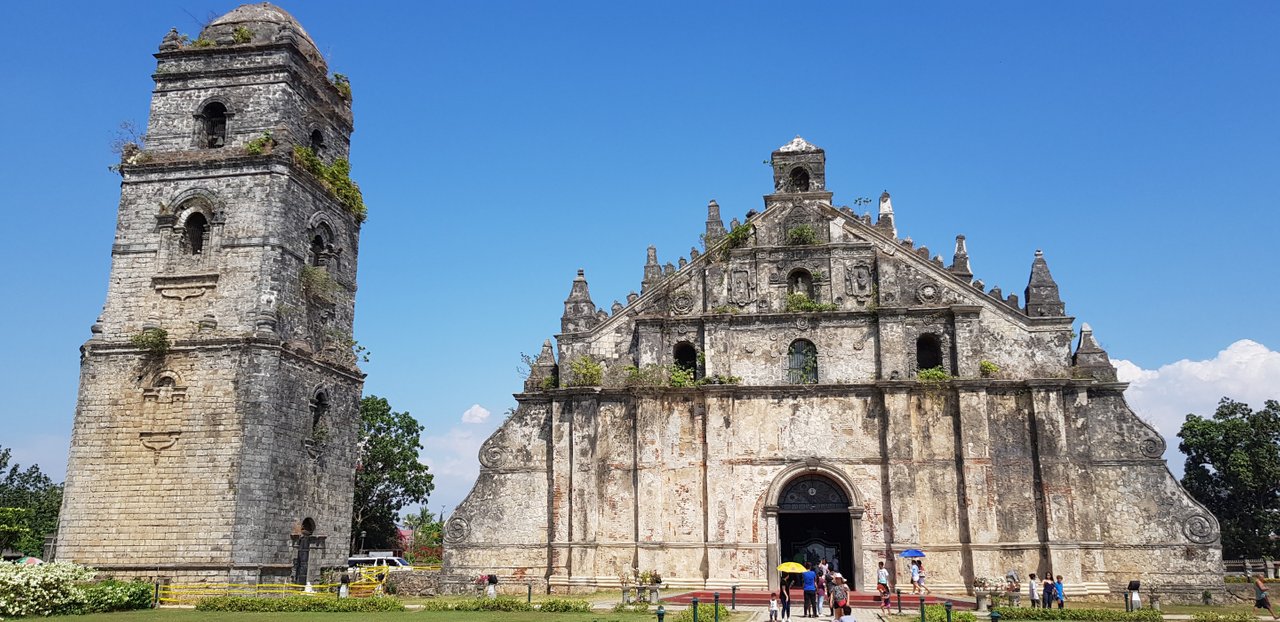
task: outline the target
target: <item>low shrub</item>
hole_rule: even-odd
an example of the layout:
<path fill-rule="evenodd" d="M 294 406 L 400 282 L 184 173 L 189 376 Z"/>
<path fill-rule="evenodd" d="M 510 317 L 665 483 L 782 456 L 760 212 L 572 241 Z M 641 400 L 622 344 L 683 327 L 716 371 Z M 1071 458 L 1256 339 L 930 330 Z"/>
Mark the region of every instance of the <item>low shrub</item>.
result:
<path fill-rule="evenodd" d="M 1232 613 L 1226 614 L 1211 612 L 1197 613 L 1192 615 L 1192 622 L 1256 622 L 1257 618 L 1248 613 Z"/>
<path fill-rule="evenodd" d="M 568 612 L 589 612 L 593 610 L 590 602 L 586 600 L 576 599 L 564 599 L 555 598 L 548 599 L 540 603 L 538 610 L 545 612 L 563 613 Z"/>
<path fill-rule="evenodd" d="M 808 224 L 803 224 L 792 228 L 787 231 L 787 244 L 792 245 L 811 245 L 817 243 L 817 236 L 816 232 L 812 226 Z"/>
<path fill-rule="evenodd" d="M 77 612 L 84 594 L 78 585 L 93 579 L 94 569 L 68 563 L 57 562 L 30 566 L 0 562 L 0 617 L 44 616 Z"/>
<path fill-rule="evenodd" d="M 802 292 L 797 292 L 788 295 L 786 299 L 785 308 L 785 312 L 817 312 L 834 311 L 838 307 L 833 303 L 823 303 L 812 300 Z"/>
<path fill-rule="evenodd" d="M 1164 619 L 1160 611 L 1152 609 L 1145 609 L 1132 612 L 1127 612 L 1116 609 L 1087 609 L 1081 608 L 1047 609 L 1012 607 L 1000 607 L 993 610 L 998 612 L 1003 620 L 1075 620 L 1091 622 L 1160 622 Z"/>
<path fill-rule="evenodd" d="M 151 608 L 155 588 L 154 584 L 140 581 L 127 582 L 115 580 L 106 580 L 100 582 L 80 586 L 76 589 L 79 591 L 77 613 L 101 613 Z"/>
<path fill-rule="evenodd" d="M 153 355 L 163 355 L 169 350 L 170 346 L 167 331 L 161 328 L 148 328 L 130 337 L 130 343 L 135 347 L 144 350 Z"/>
<path fill-rule="evenodd" d="M 928 383 L 936 383 L 949 381 L 953 378 L 942 366 L 937 367 L 922 369 L 917 372 L 917 377 L 920 381 Z"/>
<path fill-rule="evenodd" d="M 648 613 L 649 609 L 649 603 L 645 602 L 639 602 L 629 603 L 619 602 L 613 607 L 612 611 L 619 613 Z"/>
<path fill-rule="evenodd" d="M 404 611 L 404 606 L 397 598 L 385 596 L 375 596 L 367 598 L 337 598 L 333 595 L 318 594 L 314 595 L 293 595 L 276 598 L 270 597 L 256 597 L 224 596 L 205 598 L 198 602 L 195 609 L 201 611 L 244 612 L 375 612 Z"/>
<path fill-rule="evenodd" d="M 944 605 L 927 605 L 925 608 L 925 622 L 948 622 L 946 611 Z M 965 611 L 953 610 L 951 617 L 951 622 L 976 622 L 976 616 L 973 612 Z"/>
<path fill-rule="evenodd" d="M 493 599 L 485 598 L 473 598 L 461 600 L 428 600 L 423 603 L 423 609 L 429 611 L 493 611 L 514 612 L 533 611 L 533 606 L 524 600 L 510 597 L 498 597 Z"/>
<path fill-rule="evenodd" d="M 570 361 L 571 379 L 568 386 L 575 387 L 601 386 L 604 368 L 602 364 L 589 355 L 582 355 Z"/>
<path fill-rule="evenodd" d="M 697 609 L 698 620 L 703 621 L 709 621 L 717 619 L 724 620 L 728 619 L 730 613 L 727 607 L 723 605 L 717 606 L 711 603 L 699 603 Z M 694 618 L 694 607 L 691 606 L 670 617 L 676 622 L 693 622 Z"/>

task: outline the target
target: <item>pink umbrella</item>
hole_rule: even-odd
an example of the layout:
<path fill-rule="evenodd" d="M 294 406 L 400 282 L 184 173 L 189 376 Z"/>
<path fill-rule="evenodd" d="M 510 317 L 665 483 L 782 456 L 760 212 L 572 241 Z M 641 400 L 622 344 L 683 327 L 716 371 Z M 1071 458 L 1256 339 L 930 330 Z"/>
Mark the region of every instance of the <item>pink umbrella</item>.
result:
<path fill-rule="evenodd" d="M 38 565 L 44 563 L 41 559 L 29 556 L 21 558 L 20 563 L 24 565 Z"/>

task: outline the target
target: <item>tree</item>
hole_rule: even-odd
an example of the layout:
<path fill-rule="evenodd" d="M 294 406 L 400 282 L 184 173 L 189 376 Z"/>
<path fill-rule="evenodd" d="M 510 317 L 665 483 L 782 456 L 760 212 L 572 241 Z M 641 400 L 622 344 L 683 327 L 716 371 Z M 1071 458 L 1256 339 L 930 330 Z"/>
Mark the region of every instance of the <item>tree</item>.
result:
<path fill-rule="evenodd" d="M 1222 535 L 1223 554 L 1225 558 L 1252 558 L 1280 556 L 1280 542 L 1269 538 L 1270 533 L 1280 532 L 1280 402 L 1267 400 L 1263 409 L 1254 412 L 1248 405 L 1223 397 L 1211 420 L 1189 413 L 1179 433 L 1179 448 L 1187 457 L 1182 486 L 1219 518 Z"/>
<path fill-rule="evenodd" d="M 413 530 L 414 534 L 412 545 L 406 555 L 410 562 L 416 564 L 437 564 L 441 562 L 442 546 L 443 520 L 423 506 L 418 513 L 405 515 L 404 522 L 405 526 Z"/>
<path fill-rule="evenodd" d="M 396 524 L 400 509 L 406 504 L 426 502 L 434 486 L 427 466 L 419 461 L 420 435 L 424 428 L 408 413 L 395 413 L 386 399 L 375 396 L 365 396 L 360 403 L 361 427 L 359 438 L 360 457 L 356 469 L 353 512 L 352 517 L 351 550 L 355 551 L 362 544 L 367 548 L 395 547 L 398 534 Z"/>
<path fill-rule="evenodd" d="M 0 447 L 0 548 L 12 548 L 26 555 L 41 556 L 45 536 L 56 532 L 63 491 L 63 484 L 56 484 L 35 465 L 23 470 L 16 464 L 11 464 L 10 449 Z"/>

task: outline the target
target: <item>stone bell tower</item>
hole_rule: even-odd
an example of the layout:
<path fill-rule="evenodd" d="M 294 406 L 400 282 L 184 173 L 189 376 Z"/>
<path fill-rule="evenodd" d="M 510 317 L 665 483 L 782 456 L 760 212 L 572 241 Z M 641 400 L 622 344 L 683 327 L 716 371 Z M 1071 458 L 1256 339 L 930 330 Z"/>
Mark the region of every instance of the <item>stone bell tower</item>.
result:
<path fill-rule="evenodd" d="M 210 23 L 193 42 L 171 31 L 161 42 L 145 145 L 129 146 L 121 162 L 122 185 L 106 304 L 81 352 L 81 375 L 56 558 L 88 564 L 116 575 L 245 581 L 316 578 L 320 568 L 346 563 L 363 373 L 357 367 L 352 338 L 358 240 L 365 209 L 358 188 L 349 181 L 347 160 L 352 123 L 350 85 L 344 78 L 331 79 L 315 44 L 292 16 L 266 3 L 242 6 Z"/>

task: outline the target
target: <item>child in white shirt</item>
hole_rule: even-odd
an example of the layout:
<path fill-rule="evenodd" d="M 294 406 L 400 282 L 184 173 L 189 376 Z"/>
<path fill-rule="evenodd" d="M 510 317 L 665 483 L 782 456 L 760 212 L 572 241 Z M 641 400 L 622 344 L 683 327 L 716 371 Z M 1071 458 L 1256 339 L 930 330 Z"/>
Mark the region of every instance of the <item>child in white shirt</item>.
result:
<path fill-rule="evenodd" d="M 769 606 L 769 618 L 770 622 L 778 622 L 778 602 L 776 593 L 771 593 L 771 596 Z"/>

